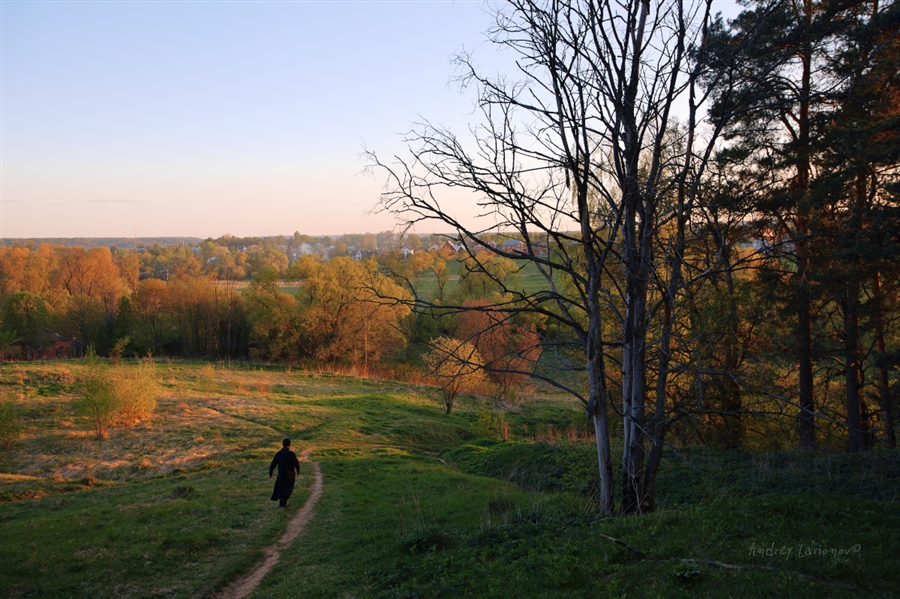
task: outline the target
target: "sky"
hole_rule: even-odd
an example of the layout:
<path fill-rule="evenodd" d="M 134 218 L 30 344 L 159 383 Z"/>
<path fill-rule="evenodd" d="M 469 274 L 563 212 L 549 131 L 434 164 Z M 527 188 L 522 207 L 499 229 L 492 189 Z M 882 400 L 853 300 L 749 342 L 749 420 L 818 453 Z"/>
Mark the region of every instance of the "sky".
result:
<path fill-rule="evenodd" d="M 3 238 L 262 235 L 376 232 L 395 228 L 393 217 L 372 214 L 384 182 L 364 173 L 364 148 L 388 155 L 403 151 L 402 134 L 422 117 L 463 130 L 474 108 L 474 96 L 451 81 L 456 70 L 450 58 L 463 49 L 479 51 L 491 21 L 482 2 L 231 2 L 227 1 L 3 2 L 0 6 L 0 180 Z"/>
<path fill-rule="evenodd" d="M 384 181 L 363 173 L 365 148 L 386 157 L 403 152 L 403 133 L 423 118 L 464 134 L 475 111 L 475 92 L 455 84 L 452 57 L 463 50 L 473 52 L 477 63 L 492 72 L 509 70 L 483 35 L 493 23 L 483 0 L 339 1 L 243 0 L 0 0 L 0 238 L 55 237 L 255 236 L 379 232 L 397 227 L 392 216 L 374 213 Z"/>

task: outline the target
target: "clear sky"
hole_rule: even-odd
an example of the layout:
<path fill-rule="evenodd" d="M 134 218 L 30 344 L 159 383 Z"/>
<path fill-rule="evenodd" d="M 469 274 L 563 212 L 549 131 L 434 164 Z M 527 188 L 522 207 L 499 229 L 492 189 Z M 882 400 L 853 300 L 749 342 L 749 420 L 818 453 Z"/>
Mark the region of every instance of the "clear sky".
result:
<path fill-rule="evenodd" d="M 452 83 L 452 55 L 464 48 L 477 52 L 490 21 L 482 1 L 426 2 L 99 1 L 3 2 L 0 6 L 0 152 L 3 237 L 193 236 L 351 233 L 392 229 L 391 217 L 368 215 L 377 202 L 382 182 L 360 173 L 366 164 L 360 155 L 364 147 L 388 154 L 401 151 L 401 135 L 419 116 L 464 129 L 475 99 Z"/>
<path fill-rule="evenodd" d="M 450 58 L 463 49 L 475 52 L 476 62 L 496 72 L 502 60 L 483 36 L 492 21 L 482 0 L 343 1 L 239 0 L 0 0 L 0 234 L 3 238 L 196 236 L 359 233 L 392 229 L 395 223 L 389 215 L 372 215 L 383 182 L 362 174 L 364 147 L 386 156 L 403 151 L 402 135 L 420 116 L 464 134 L 474 110 L 474 90 L 462 92 L 452 81 L 455 70 Z M 732 0 L 716 0 L 719 9 L 734 13 Z"/>

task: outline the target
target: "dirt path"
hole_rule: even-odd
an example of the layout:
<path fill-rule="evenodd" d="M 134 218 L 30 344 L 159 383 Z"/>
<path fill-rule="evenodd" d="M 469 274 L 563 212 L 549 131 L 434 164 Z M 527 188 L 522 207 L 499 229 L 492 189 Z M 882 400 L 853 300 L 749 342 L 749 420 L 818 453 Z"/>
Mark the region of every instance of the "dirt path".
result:
<path fill-rule="evenodd" d="M 290 521 L 286 531 L 279 541 L 265 550 L 265 560 L 250 572 L 234 581 L 227 587 L 215 595 L 215 599 L 243 599 L 256 589 L 262 580 L 280 559 L 281 550 L 286 549 L 304 529 L 307 523 L 311 520 L 313 508 L 320 497 L 323 489 L 323 479 L 318 463 L 312 462 L 314 479 L 310 489 L 310 494 L 304 505 Z M 309 461 L 310 450 L 308 449 L 301 454 L 301 461 Z"/>

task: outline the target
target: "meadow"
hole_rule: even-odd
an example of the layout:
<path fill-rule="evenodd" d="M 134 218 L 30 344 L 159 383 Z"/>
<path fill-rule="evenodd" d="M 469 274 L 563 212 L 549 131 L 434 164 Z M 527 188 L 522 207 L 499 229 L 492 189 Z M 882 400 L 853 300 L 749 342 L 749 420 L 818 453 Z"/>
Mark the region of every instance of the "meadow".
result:
<path fill-rule="evenodd" d="M 518 260 L 514 262 L 518 270 L 510 276 L 507 282 L 510 288 L 530 293 L 536 292 L 546 288 L 546 280 L 533 263 L 523 260 Z M 424 271 L 411 281 L 416 290 L 417 295 L 423 299 L 432 300 L 439 296 L 439 287 L 436 275 L 431 271 Z M 457 291 L 461 278 L 465 273 L 461 263 L 458 259 L 447 260 L 448 278 L 444 290 L 445 296 L 451 296 Z M 278 282 L 278 290 L 295 296 L 301 288 L 296 281 L 284 280 Z M 250 280 L 242 280 L 228 283 L 241 293 L 246 292 L 250 285 Z"/>
<path fill-rule="evenodd" d="M 649 515 L 599 517 L 593 497 L 597 480 L 593 442 L 577 403 L 540 390 L 513 406 L 464 397 L 452 414 L 445 416 L 435 388 L 272 367 L 167 361 L 156 364 L 163 392 L 153 417 L 130 428 L 113 428 L 106 439 L 96 439 L 89 422 L 77 412 L 79 362 L 0 364 L 0 392 L 13 404 L 22 430 L 9 449 L 0 450 L 0 597 L 210 597 L 259 561 L 306 499 L 312 465 L 305 463 L 287 511 L 275 508 L 267 467 L 283 436 L 291 436 L 296 451 L 309 450 L 324 474 L 324 492 L 309 525 L 250 597 L 392 598 L 465 597 L 898 597 L 900 575 L 900 457 L 899 453 L 753 452 L 686 447 L 670 449 L 660 470 L 658 510 Z"/>

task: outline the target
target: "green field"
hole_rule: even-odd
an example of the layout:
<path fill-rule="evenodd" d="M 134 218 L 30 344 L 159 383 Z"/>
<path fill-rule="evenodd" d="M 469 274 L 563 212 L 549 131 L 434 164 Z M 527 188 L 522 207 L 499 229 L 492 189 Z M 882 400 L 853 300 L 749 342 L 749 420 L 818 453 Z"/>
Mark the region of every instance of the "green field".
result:
<path fill-rule="evenodd" d="M 112 430 L 107 440 L 94 439 L 89 423 L 75 411 L 79 363 L 0 365 L 0 391 L 14 403 L 23 430 L 10 449 L 0 451 L 0 597 L 209 597 L 258 562 L 305 500 L 312 469 L 306 462 L 287 511 L 269 501 L 268 463 L 286 434 L 299 452 L 309 448 L 324 474 L 324 493 L 309 525 L 251 597 L 391 598 L 470 597 L 900 597 L 900 454 L 764 453 L 683 448 L 669 452 L 661 468 L 658 512 L 644 516 L 598 517 L 592 498 L 595 481 L 593 446 L 577 404 L 562 397 L 541 396 L 503 410 L 468 397 L 447 417 L 433 388 L 271 368 L 236 368 L 175 362 L 157 364 L 164 392 L 153 418 L 132 428 Z"/>
<path fill-rule="evenodd" d="M 533 293 L 547 288 L 546 282 L 533 263 L 523 260 L 515 262 L 520 270 L 511 277 L 508 284 L 511 289 L 528 293 Z M 412 282 L 420 298 L 427 300 L 433 300 L 438 296 L 439 290 L 437 279 L 433 272 L 428 271 L 423 273 Z M 457 260 L 450 260 L 447 264 L 449 275 L 444 291 L 445 297 L 449 297 L 456 292 L 461 276 L 461 263 Z M 300 288 L 296 281 L 280 281 L 278 287 L 281 292 L 296 295 Z M 238 281 L 232 283 L 240 293 L 244 293 L 249 287 L 251 281 Z"/>

